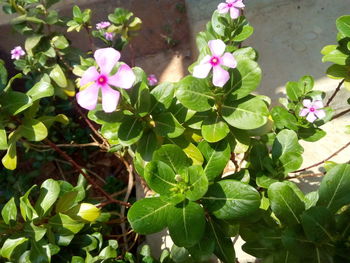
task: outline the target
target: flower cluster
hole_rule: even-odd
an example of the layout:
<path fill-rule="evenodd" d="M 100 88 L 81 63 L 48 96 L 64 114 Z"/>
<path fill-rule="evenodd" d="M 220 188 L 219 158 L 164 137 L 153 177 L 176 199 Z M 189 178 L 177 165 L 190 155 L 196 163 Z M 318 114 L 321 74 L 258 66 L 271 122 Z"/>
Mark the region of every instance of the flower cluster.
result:
<path fill-rule="evenodd" d="M 241 11 L 245 6 L 242 1 L 243 0 L 226 0 L 226 2 L 224 3 L 220 3 L 218 6 L 218 12 L 221 14 L 225 14 L 229 12 L 232 19 L 236 19 L 240 16 L 241 12 Z"/>
<path fill-rule="evenodd" d="M 102 21 L 96 24 L 96 29 L 102 31 L 104 31 L 106 32 L 103 32 L 103 35 L 106 40 L 112 41 L 115 35 L 114 33 L 110 32 L 108 32 L 104 30 L 107 28 L 111 25 L 111 23 L 107 21 Z"/>
<path fill-rule="evenodd" d="M 124 89 L 130 89 L 132 86 L 136 78 L 132 70 L 128 65 L 124 64 L 121 65 L 115 74 L 111 75 L 112 70 L 120 58 L 120 53 L 116 50 L 112 48 L 103 48 L 95 51 L 94 56 L 98 66 L 99 70 L 94 66 L 88 68 L 84 73 L 79 84 L 82 86 L 89 85 L 88 87 L 76 94 L 78 104 L 85 109 L 92 110 L 96 107 L 100 89 L 102 94 L 102 107 L 105 112 L 111 112 L 115 111 L 121 94 L 110 86 L 117 87 Z"/>

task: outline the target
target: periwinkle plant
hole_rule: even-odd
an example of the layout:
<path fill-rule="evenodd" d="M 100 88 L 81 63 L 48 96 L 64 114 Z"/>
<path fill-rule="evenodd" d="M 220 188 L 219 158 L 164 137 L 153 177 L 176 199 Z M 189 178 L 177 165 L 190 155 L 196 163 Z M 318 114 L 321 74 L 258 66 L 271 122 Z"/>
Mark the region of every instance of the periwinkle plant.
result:
<path fill-rule="evenodd" d="M 190 74 L 176 83 L 159 83 L 154 75 L 147 75 L 141 68 L 119 63 L 120 54 L 116 49 L 125 45 L 140 26 L 140 21 L 129 12 L 117 8 L 114 13 L 108 16 L 109 20 L 98 23 L 91 35 L 100 39 L 108 46 L 94 51 L 94 59 L 81 52 L 79 59 L 69 56 L 71 49 L 70 43 L 63 34 L 32 31 L 25 45 L 27 54 L 18 54 L 15 58 L 17 67 L 37 82 L 27 93 L 11 91 L 11 83 L 2 72 L 2 95 L 0 101 L 3 112 L 0 119 L 0 148 L 7 151 L 2 161 L 7 169 L 16 169 L 16 144 L 28 141 L 41 141 L 47 137 L 49 127 L 56 121 L 67 121 L 62 115 L 35 117 L 42 98 L 75 96 L 75 84 L 81 89 L 76 95 L 78 104 L 89 111 L 88 118 L 101 126 L 98 132 L 102 139 L 101 150 L 114 153 L 125 160 L 130 159 L 138 175 L 143 178 L 154 193 L 151 197 L 139 200 L 132 205 L 127 214 L 128 221 L 135 232 L 147 235 L 167 228 L 174 243 L 174 250 L 188 256 L 187 262 L 204 262 L 214 254 L 226 263 L 235 262 L 235 253 L 231 238 L 239 234 L 246 242 L 242 249 L 266 262 L 349 262 L 349 243 L 350 165 L 329 163 L 326 174 L 318 190 L 305 195 L 290 179 L 289 174 L 298 171 L 303 161 L 302 155 L 304 150 L 299 141 L 316 142 L 327 134 L 320 127 L 327 122 L 349 112 L 349 109 L 336 115 L 329 106 L 344 82 L 349 86 L 350 46 L 350 15 L 337 19 L 338 45 L 328 46 L 323 50 L 324 60 L 333 62 L 327 73 L 330 77 L 341 79 L 341 83 L 328 101 L 324 103 L 325 92 L 315 90 L 312 76 L 302 76 L 299 81 L 286 83 L 287 98 L 281 99 L 281 105 L 270 107 L 270 98 L 254 93 L 262 78 L 256 50 L 242 44 L 253 32 L 242 12 L 244 5 L 241 0 L 228 0 L 218 6 L 204 32 L 200 32 L 196 39 L 199 52 L 198 61 L 189 67 Z M 69 31 L 91 30 L 91 10 L 84 10 L 74 7 L 72 20 L 67 22 Z M 30 15 L 29 6 L 10 1 L 5 6 L 19 10 L 27 8 Z M 52 20 L 53 13 L 50 17 L 43 17 L 39 24 L 59 23 L 59 18 Z M 28 17 L 20 21 L 22 33 L 29 24 Z M 74 83 L 71 79 L 73 74 L 80 78 Z M 179 262 L 169 258 L 160 262 Z M 228 162 L 235 167 L 227 171 Z"/>

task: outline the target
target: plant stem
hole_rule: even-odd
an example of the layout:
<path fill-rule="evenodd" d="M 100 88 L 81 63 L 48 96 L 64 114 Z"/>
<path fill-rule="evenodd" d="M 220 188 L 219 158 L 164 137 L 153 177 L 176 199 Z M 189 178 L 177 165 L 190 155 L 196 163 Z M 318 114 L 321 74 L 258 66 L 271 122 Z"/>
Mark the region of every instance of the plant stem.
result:
<path fill-rule="evenodd" d="M 90 48 L 92 52 L 95 52 L 96 48 L 94 42 L 92 34 L 91 35 L 90 25 L 85 25 L 84 27 L 88 35 L 89 42 Z"/>
<path fill-rule="evenodd" d="M 296 173 L 305 171 L 309 169 L 320 165 L 329 160 L 338 154 L 349 146 L 350 146 L 350 142 L 349 142 L 343 146 L 331 155 L 325 159 L 319 162 L 305 168 L 294 171 L 291 173 Z"/>
<path fill-rule="evenodd" d="M 334 92 L 327 102 L 325 106 L 328 107 L 338 92 L 339 92 L 341 87 L 345 80 L 344 78 L 338 85 Z"/>
<path fill-rule="evenodd" d="M 331 120 L 337 119 L 338 118 L 344 115 L 345 115 L 345 114 L 350 112 L 350 109 L 348 109 L 344 111 L 339 113 L 334 116 L 333 117 Z"/>
<path fill-rule="evenodd" d="M 118 200 L 113 198 L 105 191 L 91 179 L 89 175 L 83 170 L 81 166 L 76 163 L 68 154 L 63 151 L 52 142 L 48 139 L 45 139 L 45 142 L 65 159 L 80 173 L 84 176 L 89 183 L 90 184 L 111 202 L 114 203 L 118 204 L 122 206 L 130 207 L 131 205 L 130 203 Z"/>

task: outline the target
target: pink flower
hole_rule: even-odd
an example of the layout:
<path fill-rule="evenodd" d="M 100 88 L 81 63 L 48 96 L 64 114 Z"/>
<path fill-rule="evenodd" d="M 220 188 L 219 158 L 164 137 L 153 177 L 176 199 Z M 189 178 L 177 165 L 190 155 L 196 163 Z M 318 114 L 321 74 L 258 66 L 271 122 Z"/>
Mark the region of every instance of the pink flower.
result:
<path fill-rule="evenodd" d="M 127 64 L 122 64 L 115 75 L 110 75 L 113 68 L 120 58 L 120 53 L 116 50 L 112 48 L 103 48 L 95 51 L 94 57 L 99 67 L 99 71 L 93 66 L 88 68 L 84 73 L 79 84 L 83 86 L 91 82 L 93 83 L 90 86 L 76 94 L 78 104 L 85 109 L 92 110 L 96 107 L 100 89 L 102 94 L 102 107 L 105 112 L 111 112 L 115 111 L 119 100 L 120 94 L 117 90 L 112 89 L 111 86 L 127 89 L 131 88 L 136 78 L 131 68 Z"/>
<path fill-rule="evenodd" d="M 221 40 L 217 39 L 218 40 L 209 40 L 208 45 L 213 56 L 207 55 L 200 61 L 199 65 L 195 66 L 193 72 L 193 76 L 199 78 L 206 78 L 213 67 L 213 84 L 219 87 L 223 87 L 230 78 L 228 71 L 224 70 L 221 66 L 222 65 L 226 66 L 230 68 L 234 68 L 237 66 L 237 62 L 232 54 L 228 52 L 224 53 L 226 47 L 225 43 Z"/>
<path fill-rule="evenodd" d="M 21 46 L 16 46 L 15 48 L 11 50 L 11 59 L 15 59 L 16 60 L 20 59 L 20 57 L 25 55 L 26 54 L 24 50 L 23 50 Z"/>
<path fill-rule="evenodd" d="M 303 117 L 307 115 L 306 119 L 310 122 L 313 123 L 317 118 L 321 119 L 325 117 L 326 115 L 324 110 L 321 109 L 324 107 L 322 102 L 323 101 L 319 100 L 312 101 L 308 99 L 304 99 L 303 102 L 304 108 L 300 111 L 299 116 L 301 116 Z"/>
<path fill-rule="evenodd" d="M 218 6 L 218 12 L 221 14 L 225 14 L 229 12 L 230 10 L 230 15 L 232 19 L 235 19 L 239 17 L 240 15 L 240 10 L 244 8 L 245 6 L 242 1 L 244 0 L 226 0 L 226 3 L 220 3 Z"/>
<path fill-rule="evenodd" d="M 158 84 L 158 80 L 154 74 L 151 74 L 147 77 L 148 83 L 150 86 L 154 86 Z"/>
<path fill-rule="evenodd" d="M 111 41 L 112 41 L 114 37 L 114 33 L 109 32 L 105 32 L 104 35 L 105 39 Z"/>
<path fill-rule="evenodd" d="M 100 30 L 103 29 L 104 29 L 110 26 L 111 24 L 111 23 L 107 21 L 103 21 L 101 22 L 96 24 L 96 29 Z"/>

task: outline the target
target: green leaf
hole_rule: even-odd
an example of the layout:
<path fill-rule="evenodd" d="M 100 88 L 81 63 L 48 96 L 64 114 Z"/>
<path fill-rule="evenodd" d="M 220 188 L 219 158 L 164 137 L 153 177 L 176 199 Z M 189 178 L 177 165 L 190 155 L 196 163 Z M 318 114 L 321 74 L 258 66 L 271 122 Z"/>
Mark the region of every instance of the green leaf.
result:
<path fill-rule="evenodd" d="M 204 171 L 209 181 L 214 180 L 217 176 L 221 175 L 229 160 L 231 156 L 231 152 L 229 144 L 227 141 L 224 140 L 217 143 L 211 144 L 207 142 L 203 141 L 198 145 L 199 150 L 201 151 L 205 158 L 206 162 L 205 166 Z"/>
<path fill-rule="evenodd" d="M 168 211 L 171 205 L 171 204 L 163 201 L 158 197 L 148 198 L 142 199 L 133 204 L 129 211 L 127 216 L 131 226 L 134 230 L 134 231 L 145 235 L 155 233 L 160 231 L 166 227 L 167 223 Z"/>
<path fill-rule="evenodd" d="M 212 143 L 217 142 L 221 140 L 226 137 L 230 130 L 228 126 L 224 120 L 218 115 L 214 113 L 213 113 L 209 116 L 203 121 L 201 129 L 202 129 L 202 135 L 205 140 Z"/>
<path fill-rule="evenodd" d="M 140 120 L 131 116 L 125 116 L 121 125 L 118 132 L 118 136 L 121 143 L 122 144 L 126 146 L 131 145 L 137 142 L 142 136 L 143 135 L 144 123 Z"/>
<path fill-rule="evenodd" d="M 311 127 L 309 128 L 303 128 L 301 127 L 298 132 L 299 137 L 304 140 L 310 142 L 315 142 L 326 136 L 326 132 L 318 128 Z"/>
<path fill-rule="evenodd" d="M 260 68 L 258 64 L 253 60 L 249 59 L 245 56 L 239 56 L 239 55 L 235 57 L 237 61 L 237 68 L 229 70 L 230 74 L 230 79 L 224 87 L 225 95 L 232 95 L 233 100 L 237 100 L 245 97 L 255 90 L 260 85 L 262 73 Z"/>
<path fill-rule="evenodd" d="M 68 236 L 73 234 L 77 234 L 84 226 L 84 223 L 74 220 L 70 217 L 67 215 L 60 213 L 59 213 L 49 219 L 49 224 L 56 233 L 63 236 Z"/>
<path fill-rule="evenodd" d="M 186 198 L 192 201 L 195 201 L 199 199 L 203 196 L 204 196 L 208 189 L 208 180 L 203 170 L 202 166 L 196 165 L 192 166 L 190 166 L 186 171 L 186 176 L 188 179 L 189 191 L 188 189 L 185 193 Z"/>
<path fill-rule="evenodd" d="M 317 207 L 312 207 L 308 210 L 304 212 L 301 216 L 302 225 L 305 233 L 308 239 L 318 244 L 322 242 L 329 241 L 335 241 L 331 234 L 333 234 L 331 230 L 335 224 L 333 216 L 331 212 L 327 208 L 323 207 L 315 206 Z"/>
<path fill-rule="evenodd" d="M 332 62 L 339 65 L 345 65 L 347 64 L 348 56 L 349 55 L 345 54 L 339 50 L 337 49 L 335 49 L 327 54 L 322 58 L 322 62 Z"/>
<path fill-rule="evenodd" d="M 243 99 L 237 101 L 232 99 L 232 97 L 226 100 L 222 106 L 222 114 L 224 119 L 233 127 L 245 130 L 254 129 L 258 128 L 262 126 L 267 122 L 269 113 L 268 109 L 264 101 L 257 97 L 252 97 L 250 96 Z"/>
<path fill-rule="evenodd" d="M 303 76 L 299 81 L 299 89 L 302 90 L 303 94 L 307 94 L 308 92 L 312 91 L 312 90 L 314 86 L 314 80 L 312 76 Z"/>
<path fill-rule="evenodd" d="M 209 230 L 208 227 L 208 223 L 206 227 L 205 233 L 202 238 L 195 246 L 188 248 L 192 258 L 193 258 L 195 262 L 204 262 L 208 261 L 211 257 L 214 251 L 215 247 L 215 242 L 214 238 L 210 235 L 207 234 L 211 232 L 210 228 Z"/>
<path fill-rule="evenodd" d="M 17 154 L 16 145 L 16 141 L 10 141 L 8 147 L 7 151 L 5 155 L 2 159 L 2 163 L 6 169 L 12 170 L 16 169 L 17 165 Z"/>
<path fill-rule="evenodd" d="M 54 95 L 54 88 L 51 84 L 51 82 L 49 76 L 46 74 L 43 75 L 43 76 L 26 94 L 31 97 L 33 101 L 46 97 L 49 97 Z"/>
<path fill-rule="evenodd" d="M 43 37 L 43 35 L 35 34 L 32 35 L 26 38 L 25 44 L 25 48 L 27 52 L 29 55 L 33 55 L 33 53 L 32 49 L 38 45 L 40 41 Z"/>
<path fill-rule="evenodd" d="M 166 163 L 159 161 L 153 161 L 149 163 L 148 163 L 145 168 L 144 175 L 146 181 L 150 188 L 161 195 L 171 195 L 172 193 L 171 189 L 172 189 L 176 188 L 177 184 L 176 180 L 175 179 L 175 174 L 171 167 L 166 164 Z"/>
<path fill-rule="evenodd" d="M 286 109 L 282 107 L 277 106 L 271 109 L 271 115 L 273 119 L 275 125 L 278 129 L 282 129 L 286 128 L 294 130 L 296 130 L 298 129 L 298 125 L 296 117 L 292 114 Z"/>
<path fill-rule="evenodd" d="M 213 30 L 220 36 L 224 37 L 225 35 L 225 25 L 221 22 L 219 18 L 222 18 L 222 15 L 216 10 L 215 10 L 212 16 L 211 22 Z"/>
<path fill-rule="evenodd" d="M 326 73 L 327 75 L 327 77 L 334 79 L 349 79 L 349 75 L 350 67 L 348 66 L 343 66 L 335 64 L 333 64 L 328 68 Z"/>
<path fill-rule="evenodd" d="M 51 42 L 53 46 L 54 47 L 58 49 L 64 49 L 68 47 L 69 45 L 68 40 L 62 35 L 57 35 L 59 36 L 54 36 L 51 41 Z"/>
<path fill-rule="evenodd" d="M 154 101 L 152 104 L 153 105 L 151 111 L 151 112 L 155 109 L 159 109 L 161 110 L 168 109 L 170 106 L 174 98 L 175 89 L 175 85 L 172 83 L 164 82 L 153 88 L 151 92 L 151 96 L 153 97 Z"/>
<path fill-rule="evenodd" d="M 183 127 L 177 120 L 170 112 L 166 112 L 158 115 L 153 116 L 153 120 L 155 121 L 155 126 L 154 131 L 160 136 L 168 137 L 170 138 L 174 138 L 178 137 L 183 133 L 185 129 Z"/>
<path fill-rule="evenodd" d="M 37 213 L 31 204 L 28 197 L 31 192 L 35 187 L 36 189 L 36 185 L 33 185 L 25 194 L 24 196 L 20 197 L 20 208 L 21 214 L 25 222 L 26 220 L 30 221 L 38 217 Z"/>
<path fill-rule="evenodd" d="M 241 32 L 238 33 L 240 34 L 235 35 L 233 39 L 233 41 L 237 42 L 241 42 L 245 40 L 251 36 L 254 32 L 254 28 L 251 26 L 247 24 L 243 26 Z"/>
<path fill-rule="evenodd" d="M 0 92 L 5 88 L 8 80 L 8 73 L 4 62 L 2 61 L 4 60 L 0 60 Z"/>
<path fill-rule="evenodd" d="M 17 209 L 14 198 L 13 196 L 4 206 L 1 211 L 1 215 L 4 222 L 8 225 L 12 222 L 10 221 L 16 221 L 17 219 Z"/>
<path fill-rule="evenodd" d="M 97 105 L 95 109 L 88 112 L 88 118 L 99 124 L 104 124 L 108 123 L 110 124 L 121 123 L 124 117 L 124 114 L 120 111 L 116 111 L 111 113 L 107 113 L 102 110 L 102 105 Z"/>
<path fill-rule="evenodd" d="M 53 205 L 56 201 L 59 195 L 60 189 L 59 183 L 56 181 L 52 179 L 46 179 L 41 186 L 40 190 L 40 194 L 38 199 L 35 205 L 35 209 L 38 213 L 40 217 L 46 214 L 53 206 Z"/>
<path fill-rule="evenodd" d="M 16 255 L 12 255 L 16 248 L 22 245 L 25 246 L 28 240 L 28 239 L 24 237 L 20 237 L 18 238 L 7 238 L 3 245 L 1 249 L 1 256 L 5 258 L 10 260 L 13 256 L 17 256 Z"/>
<path fill-rule="evenodd" d="M 179 146 L 170 144 L 166 144 L 161 146 L 158 150 L 154 152 L 153 157 L 153 161 L 161 161 L 165 163 L 171 167 L 175 172 L 178 172 L 183 168 L 187 167 L 190 163 L 190 161 L 184 152 Z"/>
<path fill-rule="evenodd" d="M 2 110 L 6 110 L 7 111 L 12 115 L 16 115 L 21 112 L 28 108 L 32 105 L 33 102 L 31 98 L 27 95 L 21 92 L 12 91 L 8 91 L 0 97 L 0 103 L 2 106 Z"/>
<path fill-rule="evenodd" d="M 79 18 L 82 16 L 82 13 L 79 7 L 80 6 L 75 5 L 72 10 L 73 12 L 73 16 Z"/>
<path fill-rule="evenodd" d="M 286 87 L 286 91 L 288 98 L 292 101 L 299 101 L 299 98 L 303 96 L 303 91 L 300 87 L 298 82 L 287 82 Z"/>
<path fill-rule="evenodd" d="M 279 182 L 271 184 L 268 190 L 268 195 L 270 202 L 271 208 L 274 213 L 280 220 L 284 224 L 288 224 L 290 225 L 298 223 L 299 224 L 301 223 L 300 218 L 301 213 L 305 210 L 305 205 L 303 202 L 289 185 L 285 183 Z"/>
<path fill-rule="evenodd" d="M 346 164 L 341 164 L 335 166 L 329 170 L 325 176 L 324 176 L 318 191 L 319 193 L 319 199 L 317 205 L 323 206 L 327 207 L 330 211 L 334 213 L 338 211 L 341 207 L 350 203 L 350 165 Z"/>
<path fill-rule="evenodd" d="M 225 237 L 225 233 L 222 233 L 222 232 L 212 219 L 208 220 L 209 227 L 211 231 L 215 244 L 214 254 L 224 262 L 227 263 L 235 263 L 236 261 L 235 251 L 234 248 L 231 238 Z"/>
<path fill-rule="evenodd" d="M 348 37 L 350 37 L 350 17 L 348 14 L 347 16 L 343 16 L 339 17 L 336 21 L 336 24 L 338 31 Z"/>
<path fill-rule="evenodd" d="M 176 97 L 183 105 L 189 109 L 200 112 L 205 111 L 211 109 L 214 103 L 214 99 L 213 95 L 208 86 L 206 81 L 202 79 L 198 79 L 192 76 L 187 76 L 179 82 L 178 87 L 175 93 Z"/>
<path fill-rule="evenodd" d="M 31 119 L 29 120 L 25 120 L 22 125 L 19 126 L 19 133 L 24 137 L 30 141 L 40 141 L 46 138 L 48 134 L 48 131 L 45 125 L 41 122 L 35 119 Z"/>
<path fill-rule="evenodd" d="M 63 71 L 59 65 L 57 63 L 52 69 L 50 73 L 49 74 L 50 78 L 60 87 L 62 88 L 66 88 L 68 84 L 66 77 Z"/>
<path fill-rule="evenodd" d="M 203 208 L 199 204 L 192 202 L 184 202 L 170 208 L 168 212 L 168 218 L 167 222 L 169 230 L 169 234 L 176 245 L 182 247 L 190 247 L 196 244 L 202 237 L 204 233 L 205 227 L 205 217 Z"/>
<path fill-rule="evenodd" d="M 253 213 L 259 208 L 260 204 L 260 196 L 258 192 L 251 186 L 238 181 L 232 180 L 222 180 L 210 186 L 206 195 L 202 198 L 204 206 L 216 217 L 220 219 L 237 219 L 249 216 Z"/>
<path fill-rule="evenodd" d="M 142 137 L 139 141 L 137 147 L 137 151 L 145 161 L 151 161 L 154 151 L 157 149 L 158 143 L 156 135 L 152 130 L 150 130 L 146 133 L 144 133 Z"/>
<path fill-rule="evenodd" d="M 46 233 L 47 229 L 44 227 L 37 226 L 32 222 L 26 222 L 24 226 L 24 231 L 29 237 L 33 239 L 37 242 L 41 240 L 44 236 Z"/>
<path fill-rule="evenodd" d="M 51 256 L 51 254 L 49 246 L 45 241 L 37 242 L 31 240 L 31 247 L 30 258 L 30 262 L 35 263 L 43 263 L 50 262 Z"/>

